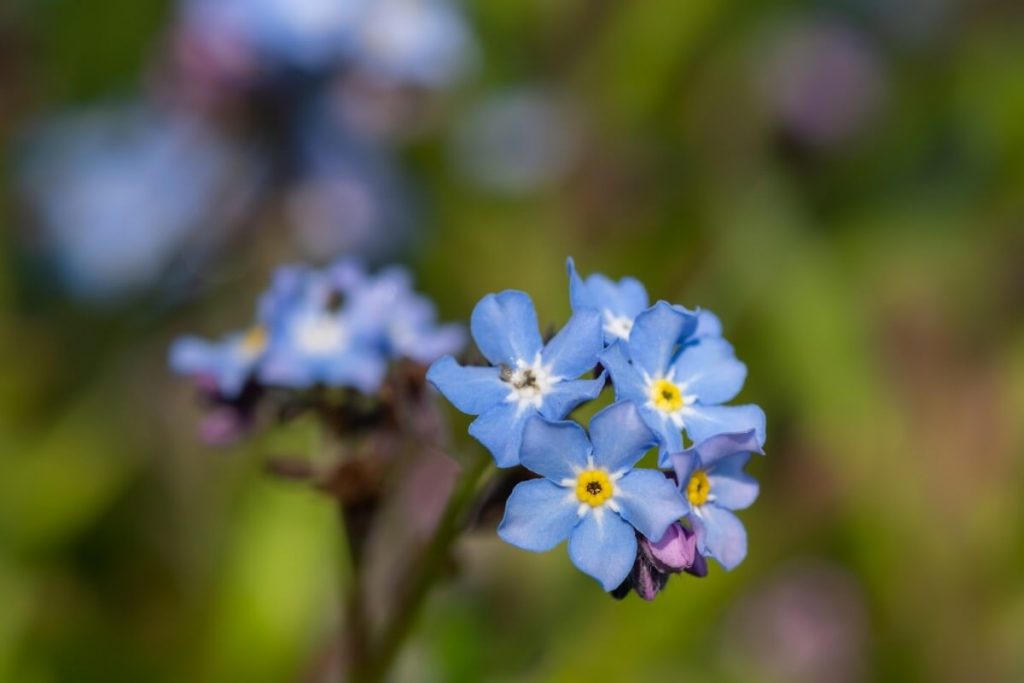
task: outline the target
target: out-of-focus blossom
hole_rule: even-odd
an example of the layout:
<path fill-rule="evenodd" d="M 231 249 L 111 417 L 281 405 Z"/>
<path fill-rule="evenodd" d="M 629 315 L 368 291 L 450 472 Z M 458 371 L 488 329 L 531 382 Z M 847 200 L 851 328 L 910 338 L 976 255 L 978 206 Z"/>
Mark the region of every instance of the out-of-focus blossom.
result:
<path fill-rule="evenodd" d="M 802 563 L 787 567 L 781 574 L 737 599 L 733 610 L 724 622 L 721 636 L 723 660 L 736 670 L 735 680 L 750 680 L 750 672 L 758 672 L 757 680 L 786 681 L 793 683 L 852 683 L 866 679 L 870 630 L 869 621 L 862 588 L 853 576 L 841 568 L 821 563 Z"/>
<path fill-rule="evenodd" d="M 295 150 L 295 176 L 286 193 L 286 211 L 300 247 L 311 257 L 320 258 L 356 254 L 368 258 L 383 258 L 406 249 L 415 237 L 411 219 L 413 207 L 407 183 L 392 159 L 384 149 L 357 140 L 331 123 L 322 107 L 317 107 L 314 116 L 303 117 Z"/>
<path fill-rule="evenodd" d="M 230 146 L 193 118 L 138 106 L 104 108 L 68 116 L 43 126 L 29 140 L 21 170 L 22 186 L 31 208 L 39 220 L 41 248 L 52 257 L 66 286 L 74 295 L 89 299 L 114 299 L 151 285 L 187 247 L 192 268 L 218 240 L 220 228 L 230 222 L 239 194 L 252 185 Z"/>
<path fill-rule="evenodd" d="M 827 148 L 843 143 L 864 129 L 878 112 L 883 102 L 886 88 L 884 69 L 877 54 L 865 39 L 848 26 L 837 22 L 820 21 L 790 25 L 771 38 L 764 54 L 760 55 L 758 65 L 763 95 L 786 131 L 797 140 L 812 147 Z"/>
<path fill-rule="evenodd" d="M 565 175 L 577 158 L 580 146 L 580 123 L 578 113 L 553 94 L 542 90 L 524 88 L 497 93 L 477 104 L 457 126 L 452 144 L 452 155 L 456 165 L 468 181 L 490 190 L 502 193 L 516 194 L 534 191 L 556 182 Z"/>
<path fill-rule="evenodd" d="M 213 54 L 250 54 L 249 63 L 258 60 L 269 61 L 269 68 L 277 66 L 317 69 L 332 65 L 352 52 L 357 22 L 369 3 L 365 0 L 183 0 L 181 21 L 192 30 L 194 35 L 203 37 L 202 45 L 220 44 L 227 47 Z"/>
<path fill-rule="evenodd" d="M 636 316 L 648 307 L 648 295 L 642 283 L 631 277 L 624 277 L 616 283 L 600 273 L 591 274 L 584 280 L 577 273 L 573 259 L 569 257 L 567 264 L 570 281 L 570 301 L 574 311 L 589 308 L 600 310 L 602 316 L 606 343 L 611 344 L 618 340 L 628 340 Z M 713 313 L 701 310 L 697 314 L 697 325 L 692 337 L 721 336 L 721 323 Z"/>
<path fill-rule="evenodd" d="M 611 376 L 618 399 L 634 401 L 647 423 L 661 438 L 661 466 L 668 466 L 668 455 L 682 450 L 682 431 L 696 444 L 718 434 L 755 430 L 758 440 L 763 443 L 765 436 L 765 414 L 757 405 L 727 406 L 723 404 L 733 399 L 742 387 L 746 376 L 746 366 L 736 358 L 731 345 L 721 337 L 693 337 L 697 327 L 697 315 L 662 301 L 637 316 L 626 341 L 613 344 L 602 353 L 601 362 Z"/>
<path fill-rule="evenodd" d="M 511 494 L 497 534 L 505 541 L 534 553 L 550 550 L 568 538 L 568 552 L 574 565 L 597 580 L 607 592 L 617 588 L 632 570 L 637 555 L 637 531 L 646 538 L 662 539 L 668 527 L 685 512 L 685 504 L 672 482 L 659 470 L 632 469 L 656 440 L 631 403 L 619 402 L 600 411 L 590 422 L 590 436 L 574 422 L 549 422 L 536 416 L 527 423 L 522 442 L 522 465 L 543 477 L 518 484 Z"/>
<path fill-rule="evenodd" d="M 755 501 L 759 492 L 758 482 L 743 471 L 752 453 L 763 453 L 755 433 L 751 431 L 743 434 L 721 434 L 701 442 L 693 448 L 671 455 L 671 461 L 688 508 L 689 517 L 696 535 L 697 548 L 701 554 L 711 557 L 727 569 L 732 569 L 745 559 L 747 551 L 747 535 L 742 524 L 732 511 L 745 509 Z"/>
<path fill-rule="evenodd" d="M 375 78 L 398 85 L 405 85 L 431 89 L 444 89 L 450 87 L 463 77 L 472 65 L 476 50 L 471 33 L 464 17 L 453 2 L 446 0 L 375 0 L 366 3 L 365 11 L 359 16 L 354 59 L 358 66 Z"/>
<path fill-rule="evenodd" d="M 557 335 L 545 346 L 542 340 L 532 299 L 523 292 L 509 290 L 485 296 L 475 307 L 471 319 L 472 336 L 491 367 L 462 367 L 449 355 L 431 365 L 427 379 L 462 412 L 480 416 L 470 425 L 469 433 L 489 449 L 499 467 L 510 467 L 519 463 L 519 452 L 524 427 L 531 416 L 539 414 L 551 420 L 560 420 L 580 404 L 597 396 L 605 383 L 604 374 L 594 380 L 576 379 L 595 367 L 603 342 L 599 313 L 590 309 L 575 313 Z"/>

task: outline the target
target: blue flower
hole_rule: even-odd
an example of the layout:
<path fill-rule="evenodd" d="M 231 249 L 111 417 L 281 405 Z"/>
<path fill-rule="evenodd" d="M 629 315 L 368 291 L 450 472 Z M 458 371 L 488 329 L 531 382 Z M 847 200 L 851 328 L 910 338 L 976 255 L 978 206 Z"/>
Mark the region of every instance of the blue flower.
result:
<path fill-rule="evenodd" d="M 603 344 L 599 314 L 591 309 L 575 313 L 561 331 L 545 346 L 539 333 L 536 313 L 530 297 L 522 292 L 510 290 L 485 296 L 474 309 L 471 319 L 471 333 L 477 345 L 492 367 L 462 367 L 449 355 L 431 365 L 426 378 L 462 412 L 480 416 L 470 425 L 469 432 L 489 449 L 500 468 L 517 465 L 524 426 L 531 416 L 539 414 L 550 420 L 562 419 L 578 405 L 597 396 L 605 383 L 604 374 L 593 380 L 575 379 L 594 367 Z"/>
<path fill-rule="evenodd" d="M 304 388 L 317 384 L 353 387 L 365 393 L 375 392 L 379 388 L 387 369 L 387 358 L 376 343 L 372 327 L 345 304 L 348 298 L 357 296 L 364 277 L 360 270 L 348 264 L 340 264 L 325 271 L 288 267 L 277 276 L 271 289 L 261 302 L 261 312 L 267 319 L 270 332 L 270 344 L 259 370 L 259 379 L 269 385 Z"/>
<path fill-rule="evenodd" d="M 758 482 L 742 471 L 752 453 L 763 453 L 754 430 L 743 433 L 717 435 L 671 457 L 680 488 L 685 497 L 699 552 L 715 559 L 727 569 L 732 569 L 745 559 L 747 551 L 747 535 L 742 523 L 731 511 L 746 509 L 756 500 L 759 490 Z"/>
<path fill-rule="evenodd" d="M 746 366 L 735 358 L 732 346 L 722 338 L 713 336 L 695 337 L 697 315 L 664 302 L 659 302 L 637 316 L 626 343 L 614 343 L 601 356 L 601 362 L 611 376 L 618 398 L 635 402 L 645 421 L 659 436 L 662 446 L 662 466 L 667 466 L 667 455 L 683 448 L 681 432 L 685 431 L 690 440 L 697 443 L 717 434 L 755 430 L 759 441 L 763 443 L 765 436 L 765 415 L 757 405 L 723 406 L 741 390 L 746 374 Z"/>
<path fill-rule="evenodd" d="M 174 371 L 182 374 L 206 378 L 213 382 L 219 395 L 226 399 L 236 399 L 246 384 L 253 375 L 267 348 L 267 334 L 264 326 L 256 325 L 247 331 L 230 334 L 218 342 L 213 342 L 193 336 L 181 336 L 172 344 L 169 363 Z"/>
<path fill-rule="evenodd" d="M 648 308 L 648 295 L 642 283 L 631 277 L 624 277 L 616 283 L 602 274 L 593 274 L 583 280 L 576 270 L 572 257 L 566 261 L 570 280 L 570 302 L 574 311 L 591 308 L 601 311 L 606 344 L 611 344 L 619 340 L 627 340 L 637 315 Z M 697 324 L 692 337 L 721 336 L 721 323 L 711 311 L 702 310 L 697 313 Z M 678 307 L 680 311 L 687 312 L 683 307 Z"/>
<path fill-rule="evenodd" d="M 612 591 L 626 579 L 635 563 L 638 546 L 636 532 L 651 540 L 661 540 L 669 526 L 685 514 L 687 506 L 676 486 L 660 471 L 632 468 L 657 441 L 631 402 L 619 402 L 604 409 L 591 419 L 590 438 L 576 422 L 550 422 L 534 416 L 525 427 L 522 446 L 522 464 L 543 477 L 518 484 L 511 494 L 498 533 L 504 541 L 535 553 L 550 550 L 567 538 L 570 558 L 580 570 L 598 580 L 606 591 Z"/>

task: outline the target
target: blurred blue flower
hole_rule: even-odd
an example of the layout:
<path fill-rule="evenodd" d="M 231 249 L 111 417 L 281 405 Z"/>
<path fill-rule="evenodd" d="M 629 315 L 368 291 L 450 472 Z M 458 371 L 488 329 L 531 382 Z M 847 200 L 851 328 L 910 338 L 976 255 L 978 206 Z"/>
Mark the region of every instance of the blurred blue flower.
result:
<path fill-rule="evenodd" d="M 190 258 L 186 266 L 192 268 L 216 245 L 223 233 L 209 226 L 229 224 L 236 205 L 231 191 L 250 186 L 231 147 L 193 118 L 138 106 L 102 108 L 61 118 L 43 126 L 29 139 L 20 171 L 23 190 L 39 222 L 41 247 L 56 263 L 60 277 L 73 295 L 92 300 L 116 299 L 151 285 L 187 247 Z"/>
<path fill-rule="evenodd" d="M 687 506 L 675 485 L 661 471 L 632 468 L 657 441 L 631 402 L 620 402 L 603 409 L 590 422 L 590 436 L 575 422 L 550 422 L 535 416 L 525 426 L 522 445 L 522 465 L 544 477 L 517 484 L 511 495 L 497 533 L 504 541 L 535 553 L 550 550 L 567 538 L 570 558 L 580 570 L 598 580 L 606 592 L 615 589 L 627 578 L 637 557 L 637 531 L 648 539 L 662 539 L 670 525 L 686 513 Z"/>
<path fill-rule="evenodd" d="M 579 275 L 571 257 L 566 261 L 570 280 L 570 302 L 574 311 L 590 308 L 600 310 L 602 317 L 606 344 L 611 344 L 618 340 L 628 340 L 636 316 L 649 307 L 648 295 L 642 283 L 631 277 L 624 277 L 616 283 L 602 274 L 596 273 L 589 276 L 584 281 Z M 697 312 L 697 325 L 692 337 L 721 336 L 721 323 L 711 311 L 702 310 Z"/>
<path fill-rule="evenodd" d="M 683 447 L 681 431 L 696 444 L 716 434 L 754 430 L 762 444 L 765 436 L 765 415 L 757 405 L 723 406 L 741 390 L 746 376 L 746 366 L 735 358 L 732 346 L 720 336 L 694 337 L 699 316 L 661 301 L 636 317 L 627 342 L 613 344 L 601 354 L 601 362 L 610 374 L 618 399 L 632 401 L 637 405 L 645 421 L 660 438 L 662 446 L 661 464 L 666 467 L 668 454 L 680 451 Z"/>
<path fill-rule="evenodd" d="M 763 453 L 755 431 L 742 433 L 717 435 L 687 450 L 672 455 L 671 459 L 696 537 L 698 551 L 716 560 L 727 569 L 732 569 L 745 559 L 747 551 L 747 535 L 742 523 L 731 511 L 745 509 L 755 501 L 759 492 L 758 482 L 743 471 L 752 453 Z"/>
<path fill-rule="evenodd" d="M 519 463 L 519 450 L 524 427 L 529 417 L 538 414 L 552 420 L 562 419 L 578 405 L 597 396 L 605 383 L 604 374 L 593 380 L 575 379 L 594 367 L 603 344 L 599 313 L 592 310 L 578 311 L 546 346 L 542 342 L 534 306 L 529 296 L 522 292 L 510 290 L 485 296 L 473 310 L 470 330 L 477 345 L 492 367 L 462 367 L 449 355 L 431 365 L 427 379 L 462 412 L 480 416 L 470 425 L 469 432 L 489 449 L 500 467 L 509 467 Z"/>
<path fill-rule="evenodd" d="M 298 267 L 288 267 L 282 274 L 276 277 L 270 291 L 262 298 L 261 309 L 267 317 L 270 336 L 269 347 L 259 370 L 259 380 L 269 385 L 296 388 L 305 388 L 318 384 L 353 387 L 365 393 L 373 393 L 379 388 L 387 369 L 387 357 L 375 342 L 373 331 L 346 303 L 347 298 L 356 295 L 364 281 L 348 267 L 331 268 L 322 271 Z M 352 275 L 353 281 L 347 282 L 338 274 Z"/>
<path fill-rule="evenodd" d="M 379 80 L 431 89 L 448 88 L 463 77 L 472 65 L 476 50 L 472 35 L 464 17 L 452 1 L 444 0 L 374 0 L 367 3 L 358 21 L 355 59 L 359 66 L 371 76 Z"/>
<path fill-rule="evenodd" d="M 216 36 L 224 43 L 235 45 L 275 64 L 310 69 L 330 67 L 352 52 L 358 19 L 368 5 L 368 0 L 183 0 L 182 14 L 184 23 L 194 25 L 207 36 Z"/>
<path fill-rule="evenodd" d="M 214 386 L 219 395 L 227 399 L 236 399 L 253 375 L 267 348 L 267 330 L 259 324 L 246 331 L 230 334 L 216 343 L 190 335 L 179 337 L 171 346 L 169 364 L 176 373 L 208 379 Z"/>

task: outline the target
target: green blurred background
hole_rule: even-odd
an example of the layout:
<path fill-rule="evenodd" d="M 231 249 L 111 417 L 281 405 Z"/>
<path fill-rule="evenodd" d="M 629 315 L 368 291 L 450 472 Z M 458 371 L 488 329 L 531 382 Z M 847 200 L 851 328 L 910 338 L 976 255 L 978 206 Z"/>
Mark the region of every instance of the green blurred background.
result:
<path fill-rule="evenodd" d="M 745 3 L 726 0 L 604 2 L 472 0 L 465 9 L 481 50 L 480 70 L 448 101 L 445 123 L 400 152 L 422 193 L 416 246 L 400 254 L 447 319 L 465 319 L 480 295 L 510 287 L 531 292 L 544 322 L 559 323 L 569 314 L 564 259 L 571 253 L 582 271 L 640 277 L 654 297 L 715 310 L 750 373 L 740 400 L 762 404 L 768 415 L 767 456 L 751 466 L 763 485 L 759 502 L 741 515 L 751 536 L 749 559 L 731 574 L 716 567 L 705 581 L 677 577 L 655 603 L 607 598 L 558 551 L 536 556 L 505 545 L 486 529 L 459 545 L 460 575 L 434 593 L 399 661 L 394 681 L 1024 681 L 1024 169 L 1024 16 L 1018 3 L 945 0 Z M 188 385 L 165 366 L 167 343 L 185 330 L 213 335 L 245 324 L 273 267 L 294 255 L 266 230 L 212 264 L 200 297 L 145 297 L 128 305 L 95 309 L 55 294 L 24 247 L 26 232 L 7 163 L 0 293 L 0 681 L 291 681 L 310 676 L 337 626 L 337 524 L 330 500 L 263 474 L 264 455 L 306 446 L 305 432 L 266 433 L 224 453 L 198 444 L 192 432 L 199 416 Z M 159 0 L 26 0 L 0 8 L 0 130 L 8 143 L 45 112 L 132 93 L 141 79 L 173 7 Z M 482 94 L 523 84 L 557 90 L 575 103 L 580 141 L 570 170 L 528 193 L 496 193 L 472 184 L 457 169 L 448 143 L 460 117 Z M 822 25 L 854 34 L 853 75 L 802 73 L 839 56 L 816 52 Z M 785 93 L 803 86 L 837 104 L 794 113 Z"/>

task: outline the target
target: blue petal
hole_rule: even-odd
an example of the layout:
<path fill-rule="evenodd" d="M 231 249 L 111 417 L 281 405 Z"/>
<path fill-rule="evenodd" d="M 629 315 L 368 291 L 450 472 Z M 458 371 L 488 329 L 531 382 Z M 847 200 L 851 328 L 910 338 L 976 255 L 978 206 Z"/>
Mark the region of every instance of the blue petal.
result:
<path fill-rule="evenodd" d="M 570 558 L 576 567 L 599 581 L 605 591 L 611 591 L 620 585 L 630 573 L 636 558 L 637 542 L 633 527 L 611 511 L 600 508 L 588 512 L 571 533 L 568 546 Z"/>
<path fill-rule="evenodd" d="M 504 541 L 523 549 L 535 552 L 542 552 L 552 549 L 568 537 L 573 528 L 579 521 L 577 511 L 579 503 L 573 491 L 556 485 L 545 479 L 537 479 L 518 483 L 507 501 L 504 516 L 496 532 Z"/>
<path fill-rule="evenodd" d="M 530 297 L 523 292 L 507 290 L 500 293 L 486 295 L 474 308 L 471 318 L 471 333 L 484 356 L 493 364 L 514 366 L 517 360 L 532 362 L 542 346 L 535 309 Z"/>
<path fill-rule="evenodd" d="M 169 354 L 169 365 L 175 373 L 190 375 L 209 372 L 217 363 L 220 356 L 220 345 L 194 336 L 186 336 L 176 339 L 172 344 Z"/>
<path fill-rule="evenodd" d="M 299 388 L 306 388 L 316 383 L 317 379 L 311 366 L 304 356 L 294 353 L 284 344 L 273 344 L 260 365 L 258 373 L 261 381 L 266 385 Z"/>
<path fill-rule="evenodd" d="M 567 268 L 570 284 L 570 303 L 573 311 L 589 308 L 600 310 L 601 307 L 595 299 L 590 290 L 583 282 L 576 270 L 573 258 L 569 257 L 567 260 Z"/>
<path fill-rule="evenodd" d="M 347 349 L 343 354 L 325 359 L 315 373 L 318 380 L 328 386 L 342 386 L 353 387 L 366 394 L 376 393 L 380 388 L 387 371 L 387 363 L 385 358 L 374 350 L 357 347 Z"/>
<path fill-rule="evenodd" d="M 657 409 L 641 406 L 639 409 L 641 417 L 657 437 L 661 453 L 666 454 L 681 451 L 683 447 L 681 430 L 675 424 L 666 414 Z M 665 466 L 663 461 L 659 466 Z"/>
<path fill-rule="evenodd" d="M 755 431 L 758 443 L 763 444 L 765 439 L 766 418 L 762 409 L 755 405 L 727 406 L 707 406 L 696 404 L 686 408 L 684 414 L 685 431 L 690 439 L 696 444 L 718 434 Z"/>
<path fill-rule="evenodd" d="M 648 307 L 649 302 L 647 293 L 642 283 L 631 277 L 625 277 L 619 280 L 617 296 L 615 298 L 615 306 L 614 310 L 618 315 L 633 318 Z"/>
<path fill-rule="evenodd" d="M 714 405 L 730 401 L 742 388 L 747 372 L 746 366 L 735 358 L 732 346 L 720 337 L 698 339 L 695 343 L 685 345 L 673 366 L 675 373 L 674 378 L 677 383 L 684 387 L 683 393 L 689 395 L 695 394 L 703 405 Z"/>
<path fill-rule="evenodd" d="M 662 538 L 670 525 L 687 514 L 689 508 L 675 483 L 658 470 L 638 469 L 629 472 L 615 483 L 615 494 L 613 500 L 619 505 L 621 516 L 641 533 L 650 540 L 656 542 Z"/>
<path fill-rule="evenodd" d="M 750 458 L 750 452 L 743 452 L 721 460 L 712 468 L 708 469 L 708 474 L 711 493 L 714 497 L 714 504 L 719 507 L 730 510 L 739 510 L 747 508 L 757 499 L 759 491 L 759 484 L 753 477 L 742 470 Z"/>
<path fill-rule="evenodd" d="M 581 403 L 595 399 L 601 392 L 606 382 L 606 376 L 603 372 L 597 379 L 589 380 L 574 380 L 559 382 L 553 385 L 552 389 L 545 395 L 540 409 L 541 415 L 550 420 L 560 420 L 564 418 Z"/>
<path fill-rule="evenodd" d="M 710 470 L 715 468 L 719 461 L 729 458 L 738 454 L 753 452 L 764 454 L 754 430 L 738 433 L 726 433 L 715 436 L 697 444 L 693 450 L 697 452 L 703 467 Z"/>
<path fill-rule="evenodd" d="M 648 399 L 644 381 L 640 373 L 629 361 L 626 355 L 626 349 L 623 342 L 616 342 L 606 349 L 600 356 L 600 362 L 607 370 L 615 388 L 616 398 L 620 400 L 631 400 L 642 406 Z"/>
<path fill-rule="evenodd" d="M 489 367 L 460 366 L 451 356 L 445 356 L 431 365 L 426 376 L 428 381 L 452 403 L 461 412 L 478 415 L 490 408 L 503 403 L 510 392 L 510 386 L 500 379 L 499 368 Z"/>
<path fill-rule="evenodd" d="M 700 458 L 695 449 L 691 448 L 681 452 L 673 453 L 668 456 L 668 460 L 676 475 L 676 480 L 680 489 L 685 489 L 694 472 L 700 467 L 701 463 Z"/>
<path fill-rule="evenodd" d="M 660 300 L 652 307 L 638 315 L 631 330 L 628 346 L 631 359 L 635 366 L 653 376 L 661 376 L 665 375 L 681 341 L 691 335 L 696 326 L 696 316 Z"/>
<path fill-rule="evenodd" d="M 643 457 L 648 450 L 657 443 L 657 437 L 645 423 L 635 405 L 628 401 L 620 401 L 609 406 L 597 413 L 591 420 L 589 429 L 593 446 L 595 463 L 613 473 L 630 468 Z"/>
<path fill-rule="evenodd" d="M 697 314 L 697 326 L 693 334 L 694 337 L 718 337 L 722 336 L 722 326 L 718 317 L 710 311 L 706 310 L 700 310 Z"/>
<path fill-rule="evenodd" d="M 469 425 L 469 434 L 482 443 L 491 453 L 499 467 L 511 467 L 519 464 L 519 454 L 523 433 L 523 428 L 528 418 L 537 414 L 532 408 L 520 411 L 517 403 L 506 403 L 485 411 Z"/>
<path fill-rule="evenodd" d="M 554 375 L 567 379 L 573 379 L 594 368 L 598 362 L 598 356 L 604 347 L 601 314 L 595 310 L 584 309 L 573 314 L 568 322 L 548 344 L 542 353 L 543 362 Z"/>
<path fill-rule="evenodd" d="M 711 557 L 716 560 L 727 570 L 731 570 L 742 562 L 747 553 L 747 537 L 745 529 L 738 517 L 728 511 L 712 505 L 705 505 L 700 508 L 699 513 L 691 516 L 697 538 L 698 550 L 703 554 Z"/>
<path fill-rule="evenodd" d="M 567 479 L 575 480 L 580 470 L 586 467 L 591 450 L 591 445 L 584 430 L 577 423 L 565 421 L 551 422 L 535 416 L 527 420 L 523 433 L 520 460 L 523 466 L 555 482 L 561 482 Z"/>

